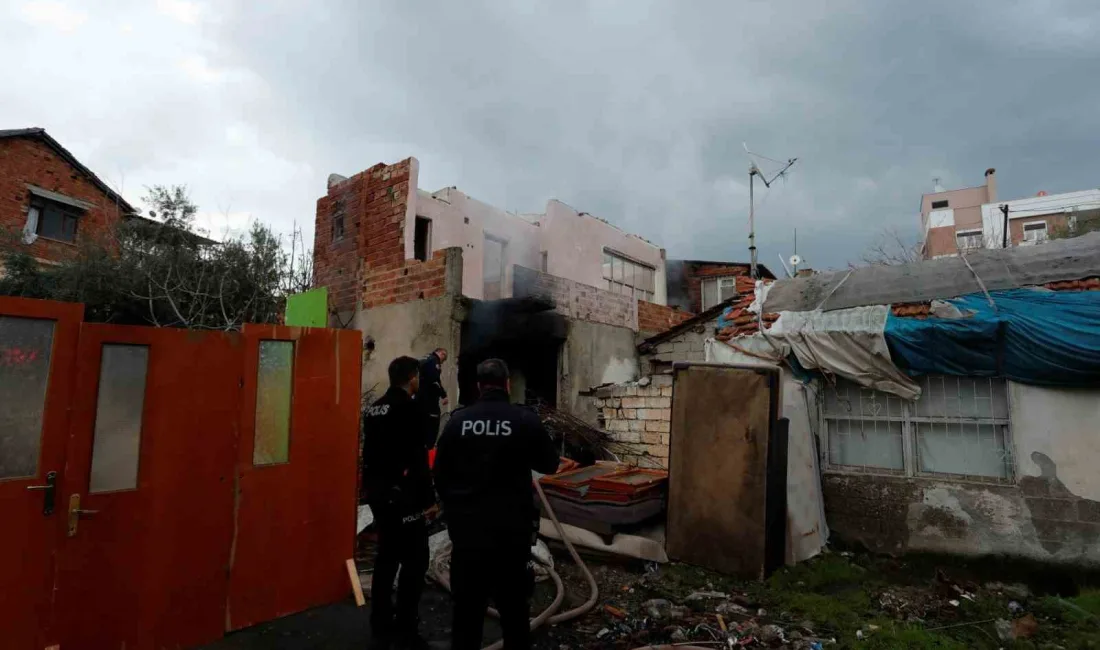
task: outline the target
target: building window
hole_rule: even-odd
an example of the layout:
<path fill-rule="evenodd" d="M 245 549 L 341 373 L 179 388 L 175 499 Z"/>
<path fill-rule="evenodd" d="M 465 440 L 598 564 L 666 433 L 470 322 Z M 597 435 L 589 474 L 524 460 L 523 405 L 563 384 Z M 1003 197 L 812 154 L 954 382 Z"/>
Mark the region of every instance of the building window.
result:
<path fill-rule="evenodd" d="M 504 298 L 504 283 L 506 275 L 506 242 L 485 234 L 483 257 L 483 300 L 495 300 Z"/>
<path fill-rule="evenodd" d="M 737 296 L 738 294 L 736 287 L 736 276 L 702 279 L 701 286 L 701 309 L 704 311 L 724 301 Z"/>
<path fill-rule="evenodd" d="M 838 379 L 835 385 L 825 385 L 821 409 L 827 440 L 826 462 L 830 469 L 916 476 L 947 476 L 987 480 L 1007 480 L 1012 477 L 1013 465 L 1009 435 L 1009 414 L 1006 383 L 1003 379 L 942 376 L 927 376 L 920 379 L 922 397 L 912 403 L 890 394 L 865 388 L 847 380 Z"/>
<path fill-rule="evenodd" d="M 935 210 L 938 209 L 943 209 L 949 207 L 949 200 L 940 200 L 938 201 L 933 201 L 931 204 L 931 209 Z"/>
<path fill-rule="evenodd" d="M 965 251 L 983 248 L 983 231 L 979 229 L 977 230 L 961 230 L 956 233 L 957 246 L 960 251 Z"/>
<path fill-rule="evenodd" d="M 603 254 L 602 275 L 604 282 L 603 288 L 614 293 L 631 296 L 639 300 L 652 301 L 655 293 L 655 268 L 605 250 Z"/>
<path fill-rule="evenodd" d="M 70 243 L 75 242 L 78 222 L 84 212 L 79 208 L 40 197 L 34 196 L 31 201 L 28 213 L 28 222 L 35 224 L 34 233 L 39 236 L 50 239 Z"/>
<path fill-rule="evenodd" d="M 417 216 L 415 219 L 414 242 L 414 256 L 416 260 L 423 261 L 427 261 L 431 254 L 431 220 L 424 217 Z"/>
<path fill-rule="evenodd" d="M 333 208 L 331 233 L 332 235 L 332 242 L 337 242 L 343 239 L 345 235 L 345 216 L 343 202 L 338 200 Z"/>
<path fill-rule="evenodd" d="M 1043 221 L 1023 224 L 1023 241 L 1031 243 L 1037 243 L 1047 241 L 1048 237 L 1047 224 Z"/>

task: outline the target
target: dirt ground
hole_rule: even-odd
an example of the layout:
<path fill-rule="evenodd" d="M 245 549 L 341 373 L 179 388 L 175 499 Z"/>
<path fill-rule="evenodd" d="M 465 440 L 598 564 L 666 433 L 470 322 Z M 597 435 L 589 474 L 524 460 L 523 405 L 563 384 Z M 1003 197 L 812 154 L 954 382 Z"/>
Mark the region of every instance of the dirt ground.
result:
<path fill-rule="evenodd" d="M 739 581 L 691 566 L 589 562 L 601 589 L 596 610 L 579 620 L 535 632 L 535 647 L 544 650 L 594 649 L 627 650 L 648 644 L 702 642 L 718 647 L 921 649 L 1010 648 L 1015 649 L 1100 648 L 1100 579 L 1094 574 L 994 559 L 973 561 L 935 556 L 897 558 L 829 551 L 814 560 L 781 570 L 764 582 Z M 306 612 L 234 634 L 206 650 L 276 649 L 293 650 L 364 648 L 369 637 L 368 608 L 356 608 L 349 602 Z M 427 591 L 422 606 L 422 629 L 434 648 L 446 649 L 450 626 L 450 603 L 447 595 L 434 586 Z M 555 558 L 566 585 L 565 609 L 587 599 L 584 578 L 564 553 Z M 541 583 L 537 590 L 532 612 L 541 609 L 553 596 L 551 583 Z M 499 628 L 487 621 L 485 644 L 498 638 Z"/>

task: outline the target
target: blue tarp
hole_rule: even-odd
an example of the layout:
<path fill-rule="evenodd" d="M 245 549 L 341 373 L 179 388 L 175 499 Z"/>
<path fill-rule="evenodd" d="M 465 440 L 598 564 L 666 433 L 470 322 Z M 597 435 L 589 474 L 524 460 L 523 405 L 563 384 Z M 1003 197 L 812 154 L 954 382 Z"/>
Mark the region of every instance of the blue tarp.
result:
<path fill-rule="evenodd" d="M 969 316 L 956 319 L 931 317 L 924 319 L 888 316 L 885 337 L 895 364 L 912 376 L 931 374 L 982 376 L 1001 376 L 1027 384 L 1072 386 L 1100 382 L 1100 291 L 1058 292 L 1040 289 L 1014 289 L 990 293 L 996 308 L 990 305 L 984 294 L 972 294 L 947 301 Z"/>

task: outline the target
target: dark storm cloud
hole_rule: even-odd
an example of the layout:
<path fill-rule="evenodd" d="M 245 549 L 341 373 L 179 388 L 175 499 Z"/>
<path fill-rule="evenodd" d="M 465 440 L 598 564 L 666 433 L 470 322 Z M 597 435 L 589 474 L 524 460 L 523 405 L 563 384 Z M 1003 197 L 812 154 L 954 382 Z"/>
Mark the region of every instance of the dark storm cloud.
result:
<path fill-rule="evenodd" d="M 188 182 L 215 199 L 288 228 L 292 218 L 309 224 L 327 172 L 353 173 L 381 160 L 419 157 L 422 189 L 456 185 L 471 195 L 512 211 L 540 211 L 551 196 L 658 242 L 674 257 L 744 259 L 747 254 L 747 165 L 742 143 L 772 158 L 800 157 L 789 178 L 758 194 L 760 260 L 774 268 L 799 228 L 799 251 L 814 267 L 844 266 L 887 226 L 917 235 L 919 198 L 937 176 L 949 188 L 979 184 L 986 167 L 996 167 L 1003 198 L 1098 186 L 1100 39 L 1094 38 L 1100 9 L 1091 1 L 1011 3 L 795 1 L 746 2 L 566 1 L 253 2 L 164 0 L 124 38 L 82 40 L 140 14 L 123 0 L 111 1 L 118 14 L 52 18 L 68 39 L 44 38 L 18 47 L 63 43 L 80 57 L 36 58 L 16 91 L 0 91 L 0 116 L 21 126 L 45 112 L 89 162 L 131 170 L 140 181 Z M 60 90 L 43 94 L 42 88 L 79 90 L 80 102 L 66 103 Z M 39 13 L 64 2 L 16 2 Z"/>

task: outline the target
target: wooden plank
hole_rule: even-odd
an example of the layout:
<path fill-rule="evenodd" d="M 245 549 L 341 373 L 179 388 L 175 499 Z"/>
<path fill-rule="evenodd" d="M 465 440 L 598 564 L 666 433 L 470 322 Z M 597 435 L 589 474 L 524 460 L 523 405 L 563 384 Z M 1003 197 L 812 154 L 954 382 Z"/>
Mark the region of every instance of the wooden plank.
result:
<path fill-rule="evenodd" d="M 768 442 L 775 409 L 773 391 L 778 385 L 777 372 L 769 369 L 704 366 L 689 366 L 676 369 L 672 414 L 672 430 L 670 450 L 670 485 L 666 548 L 671 558 L 747 578 L 762 579 L 765 568 L 766 508 L 766 477 Z"/>
<path fill-rule="evenodd" d="M 353 558 L 348 558 L 346 563 L 349 579 L 351 583 L 357 607 L 365 606 L 365 600 L 357 568 Z"/>

